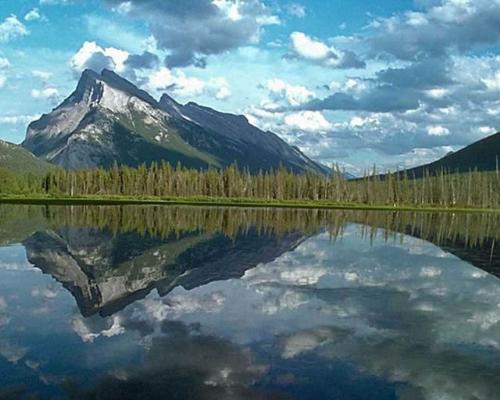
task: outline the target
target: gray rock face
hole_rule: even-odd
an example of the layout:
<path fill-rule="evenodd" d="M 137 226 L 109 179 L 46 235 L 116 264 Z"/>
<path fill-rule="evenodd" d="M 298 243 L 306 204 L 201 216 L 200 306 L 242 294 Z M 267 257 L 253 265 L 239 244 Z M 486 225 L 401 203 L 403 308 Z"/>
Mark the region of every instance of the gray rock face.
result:
<path fill-rule="evenodd" d="M 324 174 L 326 168 L 308 158 L 296 148 L 290 146 L 276 135 L 270 132 L 264 132 L 251 125 L 245 117 L 223 113 L 192 103 L 183 106 L 165 94 L 159 103 L 150 95 L 111 71 L 105 70 L 100 74 L 90 70 L 84 71 L 76 89 L 64 102 L 52 111 L 29 125 L 23 146 L 37 156 L 68 169 L 75 169 L 110 166 L 114 163 L 136 166 L 143 163 L 165 160 L 174 165 L 180 162 L 187 167 L 204 168 L 209 166 L 224 167 L 235 162 L 253 172 L 277 168 L 281 165 L 296 172 L 310 171 Z"/>

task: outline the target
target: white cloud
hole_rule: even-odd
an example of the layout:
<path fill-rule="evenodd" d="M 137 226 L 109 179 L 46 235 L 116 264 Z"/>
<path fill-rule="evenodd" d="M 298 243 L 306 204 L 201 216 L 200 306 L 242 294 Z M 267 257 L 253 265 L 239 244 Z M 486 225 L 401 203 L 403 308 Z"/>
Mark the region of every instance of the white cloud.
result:
<path fill-rule="evenodd" d="M 37 78 L 39 78 L 45 81 L 51 78 L 54 75 L 50 72 L 49 72 L 41 70 L 33 70 L 32 73 L 33 76 Z"/>
<path fill-rule="evenodd" d="M 28 29 L 25 26 L 17 17 L 17 16 L 13 14 L 7 17 L 6 17 L 4 21 L 0 23 L 0 42 L 7 42 L 18 37 L 27 36 L 29 33 Z"/>
<path fill-rule="evenodd" d="M 239 21 L 243 18 L 240 12 L 240 3 L 228 0 L 213 0 L 212 3 L 218 7 L 226 16 L 226 17 L 232 21 Z"/>
<path fill-rule="evenodd" d="M 301 56 L 307 59 L 314 60 L 318 61 L 328 59 L 332 54 L 332 49 L 325 44 L 319 41 L 313 39 L 305 34 L 301 32 L 293 32 L 291 35 L 292 44 L 295 51 Z"/>
<path fill-rule="evenodd" d="M 27 21 L 32 21 L 41 19 L 41 15 L 38 8 L 35 8 L 31 10 L 24 16 L 24 20 Z"/>
<path fill-rule="evenodd" d="M 332 126 L 330 122 L 326 119 L 322 113 L 318 111 L 303 111 L 291 114 L 290 114 L 285 117 L 285 124 L 289 127 L 294 129 L 298 129 L 302 131 L 315 132 L 323 132 L 331 130 Z"/>
<path fill-rule="evenodd" d="M 289 105 L 293 106 L 297 106 L 305 103 L 311 100 L 316 97 L 315 93 L 307 89 L 306 87 L 298 85 L 292 85 L 280 79 L 272 79 L 268 80 L 264 86 L 270 92 L 272 101 L 285 100 Z"/>
<path fill-rule="evenodd" d="M 437 99 L 441 98 L 447 95 L 449 92 L 447 89 L 443 88 L 434 88 L 429 90 L 428 90 L 425 92 L 427 96 L 432 98 Z"/>
<path fill-rule="evenodd" d="M 482 79 L 483 82 L 486 86 L 488 90 L 493 91 L 500 91 L 500 71 L 497 71 L 494 76 L 490 78 Z"/>
<path fill-rule="evenodd" d="M 149 75 L 148 81 L 145 88 L 156 93 L 168 91 L 178 96 L 189 98 L 199 96 L 204 94 L 215 98 L 219 100 L 224 100 L 231 96 L 231 91 L 228 81 L 222 77 L 209 78 L 208 82 L 196 77 L 189 77 L 182 71 L 174 72 L 166 67 L 162 67 Z"/>
<path fill-rule="evenodd" d="M 133 7 L 132 3 L 129 1 L 123 1 L 123 2 L 118 5 L 118 6 L 113 8 L 113 12 L 114 11 L 120 14 L 125 15 L 129 14 L 132 11 Z"/>
<path fill-rule="evenodd" d="M 4 87 L 6 82 L 6 77 L 2 75 L 0 75 L 0 89 Z"/>
<path fill-rule="evenodd" d="M 39 113 L 35 115 L 26 115 L 0 116 L 0 124 L 18 125 L 23 124 L 27 124 L 31 122 L 40 118 L 40 117 Z"/>
<path fill-rule="evenodd" d="M 0 70 L 5 69 L 7 69 L 10 65 L 10 63 L 7 58 L 0 57 Z"/>
<path fill-rule="evenodd" d="M 294 3 L 287 6 L 287 12 L 291 15 L 300 18 L 304 18 L 307 14 L 306 8 L 303 4 Z"/>
<path fill-rule="evenodd" d="M 211 78 L 207 84 L 208 92 L 212 95 L 219 100 L 225 100 L 231 96 L 231 92 L 229 82 L 224 78 L 220 77 L 218 78 Z"/>
<path fill-rule="evenodd" d="M 59 97 L 59 92 L 56 88 L 50 87 L 41 90 L 33 89 L 31 92 L 31 96 L 36 99 L 54 99 Z"/>
<path fill-rule="evenodd" d="M 497 132 L 497 131 L 494 127 L 490 126 L 481 126 L 476 130 L 482 135 L 491 135 Z"/>
<path fill-rule="evenodd" d="M 293 52 L 297 57 L 331 68 L 365 68 L 365 63 L 358 58 L 354 53 L 337 49 L 311 37 L 302 32 L 293 32 L 290 36 Z"/>
<path fill-rule="evenodd" d="M 450 133 L 449 129 L 439 125 L 434 125 L 436 126 L 431 126 L 427 127 L 427 133 L 432 136 L 446 136 L 450 134 Z"/>
<path fill-rule="evenodd" d="M 354 129 L 364 128 L 367 126 L 374 127 L 380 124 L 381 118 L 380 119 L 378 114 L 373 114 L 370 116 L 366 117 L 356 116 L 352 117 L 350 122 L 349 123 L 349 128 Z"/>
<path fill-rule="evenodd" d="M 119 73 L 125 70 L 125 61 L 129 58 L 129 53 L 126 51 L 112 47 L 104 48 L 93 42 L 86 41 L 70 61 L 70 65 L 74 72 L 79 73 L 88 68 L 101 72 L 101 70 L 105 68 L 113 70 Z"/>

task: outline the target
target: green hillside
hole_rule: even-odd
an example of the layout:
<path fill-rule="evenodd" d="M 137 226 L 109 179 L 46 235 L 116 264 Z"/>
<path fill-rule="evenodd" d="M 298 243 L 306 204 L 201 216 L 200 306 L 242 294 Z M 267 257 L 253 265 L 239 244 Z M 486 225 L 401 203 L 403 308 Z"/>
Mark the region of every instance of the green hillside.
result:
<path fill-rule="evenodd" d="M 0 169 L 8 170 L 15 173 L 22 173 L 20 174 L 28 173 L 40 175 L 45 173 L 50 169 L 55 167 L 52 165 L 38 158 L 28 151 L 20 146 L 0 140 Z"/>
<path fill-rule="evenodd" d="M 434 172 L 438 172 L 443 169 L 452 172 L 467 172 L 476 169 L 479 171 L 495 171 L 497 167 L 497 159 L 500 164 L 500 132 L 472 144 L 456 152 L 450 154 L 432 163 L 414 168 L 407 171 L 409 177 L 421 177 L 425 171 Z"/>

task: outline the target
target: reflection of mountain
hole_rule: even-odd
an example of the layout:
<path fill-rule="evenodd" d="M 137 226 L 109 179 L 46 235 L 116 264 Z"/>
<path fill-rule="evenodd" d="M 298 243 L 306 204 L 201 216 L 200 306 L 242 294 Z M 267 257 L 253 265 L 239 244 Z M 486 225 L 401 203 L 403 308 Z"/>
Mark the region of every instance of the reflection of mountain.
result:
<path fill-rule="evenodd" d="M 51 275 L 73 294 L 83 315 L 88 316 L 98 313 L 104 316 L 110 315 L 136 300 L 142 298 L 156 288 L 162 297 L 178 286 L 190 289 L 214 281 L 241 277 L 246 270 L 260 263 L 270 262 L 285 252 L 292 249 L 303 240 L 304 235 L 297 233 L 291 233 L 278 237 L 272 234 L 262 234 L 253 229 L 230 238 L 222 234 L 206 234 L 195 232 L 173 235 L 163 239 L 148 235 L 143 236 L 138 233 L 121 233 L 114 235 L 108 230 L 66 227 L 56 230 L 39 231 L 24 241 L 29 261 L 46 273 Z"/>

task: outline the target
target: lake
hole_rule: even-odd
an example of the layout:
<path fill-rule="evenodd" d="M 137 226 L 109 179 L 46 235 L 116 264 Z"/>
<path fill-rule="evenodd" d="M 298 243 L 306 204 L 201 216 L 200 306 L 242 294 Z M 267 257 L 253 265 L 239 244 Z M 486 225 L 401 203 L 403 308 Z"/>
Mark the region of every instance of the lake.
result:
<path fill-rule="evenodd" d="M 500 397 L 500 216 L 493 214 L 450 214 L 307 210 L 139 206 L 25 206 L 1 205 L 0 210 L 0 399 L 343 399 L 408 400 L 469 399 L 492 400 Z"/>

